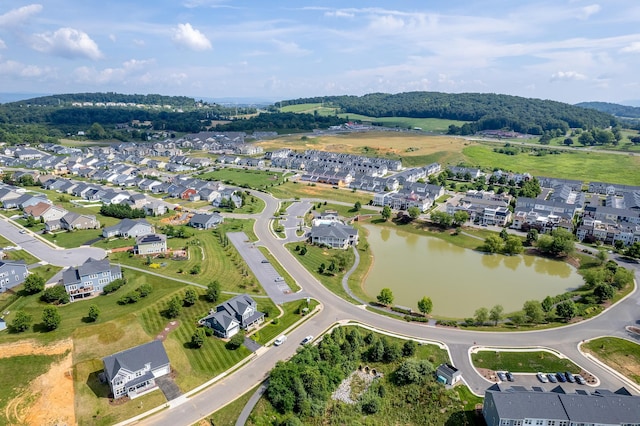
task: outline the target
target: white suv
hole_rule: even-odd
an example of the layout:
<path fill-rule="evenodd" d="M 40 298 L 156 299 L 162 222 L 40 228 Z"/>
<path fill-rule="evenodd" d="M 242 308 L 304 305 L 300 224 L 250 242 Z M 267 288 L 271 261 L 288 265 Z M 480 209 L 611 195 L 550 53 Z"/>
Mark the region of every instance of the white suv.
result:
<path fill-rule="evenodd" d="M 287 339 L 288 338 L 284 335 L 282 335 L 275 339 L 274 344 L 276 346 L 278 346 L 284 343 Z"/>

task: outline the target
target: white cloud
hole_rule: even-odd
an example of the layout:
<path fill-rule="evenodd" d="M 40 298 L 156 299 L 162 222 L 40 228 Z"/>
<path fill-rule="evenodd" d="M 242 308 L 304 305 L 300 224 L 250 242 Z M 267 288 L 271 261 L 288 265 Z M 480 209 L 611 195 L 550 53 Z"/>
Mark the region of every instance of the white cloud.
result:
<path fill-rule="evenodd" d="M 579 73 L 575 71 L 559 71 L 551 75 L 551 81 L 572 81 L 585 80 L 588 78 L 583 74 Z"/>
<path fill-rule="evenodd" d="M 108 38 L 113 42 L 115 43 L 117 40 L 117 38 L 115 34 L 109 34 Z"/>
<path fill-rule="evenodd" d="M 620 50 L 620 52 L 625 53 L 640 53 L 640 42 L 632 42 L 632 43 L 627 46 L 626 46 Z"/>
<path fill-rule="evenodd" d="M 309 51 L 300 47 L 297 43 L 293 42 L 288 42 L 277 40 L 271 40 L 278 48 L 279 52 L 290 55 L 305 55 L 309 53 Z"/>
<path fill-rule="evenodd" d="M 600 5 L 596 4 L 592 4 L 581 8 L 579 11 L 578 16 L 579 19 L 588 19 L 590 16 L 595 14 L 599 12 L 601 8 Z"/>
<path fill-rule="evenodd" d="M 336 10 L 334 11 L 326 11 L 324 15 L 328 17 L 351 18 L 355 17 L 354 13 L 348 12 L 344 10 Z"/>
<path fill-rule="evenodd" d="M 0 49 L 5 49 L 7 47 L 5 42 L 1 39 L 0 40 Z"/>
<path fill-rule="evenodd" d="M 71 28 L 61 28 L 53 33 L 49 33 L 35 34 L 32 47 L 40 52 L 49 53 L 67 58 L 75 58 L 82 57 L 94 60 L 100 59 L 103 55 L 98 46 L 85 32 Z"/>
<path fill-rule="evenodd" d="M 0 75 L 10 77 L 19 77 L 27 79 L 31 79 L 41 77 L 46 77 L 52 72 L 52 68 L 48 67 L 40 67 L 33 65 L 26 65 L 16 61 L 11 60 L 3 61 L 0 57 Z"/>
<path fill-rule="evenodd" d="M 212 47 L 211 43 L 203 33 L 192 27 L 190 23 L 178 24 L 178 27 L 174 29 L 174 33 L 172 39 L 176 45 L 181 46 L 194 51 L 202 51 L 211 49 Z"/>
<path fill-rule="evenodd" d="M 7 27 L 15 27 L 21 25 L 31 16 L 38 13 L 42 10 L 42 5 L 38 4 L 32 4 L 11 10 L 8 12 L 0 16 L 0 28 Z"/>
<path fill-rule="evenodd" d="M 141 71 L 156 62 L 153 60 L 142 60 L 132 59 L 123 63 L 121 67 L 113 68 L 107 68 L 100 70 L 90 67 L 85 66 L 79 67 L 74 70 L 74 76 L 79 82 L 86 83 L 95 83 L 102 84 L 121 83 L 126 84 L 132 76 L 137 79 Z"/>

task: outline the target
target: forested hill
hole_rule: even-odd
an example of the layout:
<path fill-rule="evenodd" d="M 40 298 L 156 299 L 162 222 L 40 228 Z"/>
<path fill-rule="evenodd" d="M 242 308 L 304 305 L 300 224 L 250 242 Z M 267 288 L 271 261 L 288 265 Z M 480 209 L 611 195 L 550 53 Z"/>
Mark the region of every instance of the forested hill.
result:
<path fill-rule="evenodd" d="M 546 130 L 577 128 L 607 127 L 616 123 L 616 118 L 607 113 L 555 101 L 535 99 L 506 95 L 482 93 L 469 93 L 451 94 L 436 92 L 409 92 L 397 94 L 374 93 L 361 96 L 335 96 L 307 98 L 283 101 L 281 106 L 308 103 L 323 103 L 327 106 L 335 106 L 343 113 L 352 113 L 375 117 L 395 117 L 436 118 L 468 121 L 472 131 L 508 128 L 522 133 L 539 134 Z"/>
<path fill-rule="evenodd" d="M 193 98 L 182 96 L 168 96 L 156 94 L 149 94 L 145 95 L 139 94 L 124 94 L 112 92 L 98 92 L 94 93 L 84 93 L 62 94 L 38 97 L 5 104 L 11 107 L 11 104 L 51 106 L 58 106 L 62 104 L 70 104 L 76 102 L 106 103 L 111 102 L 120 103 L 150 105 L 170 105 L 173 107 L 193 107 L 196 102 Z"/>
<path fill-rule="evenodd" d="M 591 109 L 606 113 L 613 115 L 617 117 L 626 118 L 640 118 L 640 107 L 636 107 L 612 103 L 602 102 L 583 102 L 575 105 L 581 107 Z"/>

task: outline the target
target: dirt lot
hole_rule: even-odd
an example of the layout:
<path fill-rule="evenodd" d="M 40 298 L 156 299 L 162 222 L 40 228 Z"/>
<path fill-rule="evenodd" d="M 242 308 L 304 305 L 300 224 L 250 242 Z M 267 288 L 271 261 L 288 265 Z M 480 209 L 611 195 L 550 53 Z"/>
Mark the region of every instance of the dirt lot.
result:
<path fill-rule="evenodd" d="M 21 394 L 8 403 L 4 414 L 9 424 L 44 425 L 76 425 L 76 420 L 74 410 L 74 391 L 71 373 L 72 365 L 72 351 L 73 345 L 71 340 L 67 339 L 45 347 L 36 344 L 32 341 L 24 341 L 0 346 L 0 357 L 7 357 L 25 355 L 54 355 L 68 353 L 60 362 L 53 364 L 48 372 L 38 377 L 30 383 L 27 389 Z"/>

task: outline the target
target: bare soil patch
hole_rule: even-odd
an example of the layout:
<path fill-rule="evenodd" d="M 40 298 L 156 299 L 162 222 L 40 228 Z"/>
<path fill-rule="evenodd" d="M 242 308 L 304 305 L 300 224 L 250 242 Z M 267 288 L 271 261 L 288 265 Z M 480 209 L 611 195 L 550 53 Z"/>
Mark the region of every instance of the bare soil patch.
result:
<path fill-rule="evenodd" d="M 179 321 L 175 320 L 174 321 L 170 321 L 160 333 L 156 336 L 156 340 L 165 341 L 168 334 L 180 325 Z"/>
<path fill-rule="evenodd" d="M 0 346 L 0 356 L 49 355 L 67 354 L 62 360 L 52 365 L 48 372 L 38 377 L 28 385 L 27 389 L 8 403 L 5 412 L 5 418 L 10 422 L 32 425 L 72 425 L 76 424 L 74 405 L 75 396 L 72 375 L 72 368 L 73 358 L 72 354 L 73 344 L 70 338 L 45 347 L 37 344 L 33 341 L 24 341 Z"/>

